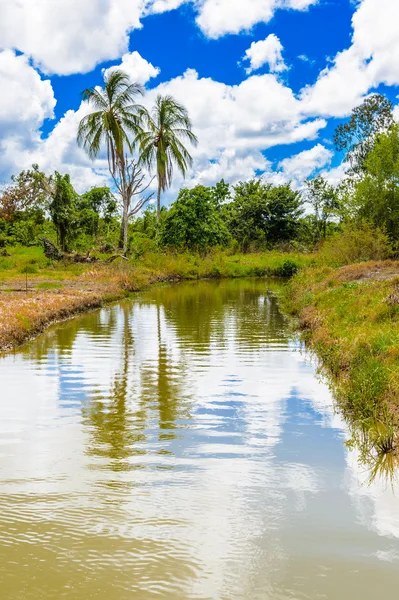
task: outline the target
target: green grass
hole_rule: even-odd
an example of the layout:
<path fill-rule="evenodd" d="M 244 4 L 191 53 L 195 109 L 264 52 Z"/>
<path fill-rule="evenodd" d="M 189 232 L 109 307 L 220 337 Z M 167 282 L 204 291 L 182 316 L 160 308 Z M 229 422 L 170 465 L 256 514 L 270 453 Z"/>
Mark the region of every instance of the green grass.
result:
<path fill-rule="evenodd" d="M 227 251 L 216 251 L 203 256 L 189 253 L 149 253 L 138 259 L 131 259 L 127 262 L 118 260 L 107 267 L 109 273 L 130 272 L 137 276 L 139 271 L 143 274 L 153 273 L 165 278 L 173 278 L 186 280 L 213 277 L 232 278 L 254 276 L 290 276 L 297 270 L 312 263 L 313 259 L 312 255 L 290 254 L 279 252 L 268 252 L 249 254 L 231 254 Z M 0 282 L 5 282 L 29 274 L 30 280 L 41 279 L 63 281 L 74 278 L 78 278 L 95 267 L 90 264 L 66 264 L 62 262 L 53 262 L 46 259 L 41 248 L 14 247 L 8 249 L 10 257 L 0 257 Z"/>
<path fill-rule="evenodd" d="M 63 288 L 63 285 L 58 283 L 48 282 L 43 282 L 36 284 L 34 287 L 37 289 L 47 290 L 58 289 Z"/>
<path fill-rule="evenodd" d="M 377 266 L 383 270 L 384 263 L 365 263 L 335 270 L 331 268 L 308 268 L 296 275 L 288 285 L 287 306 L 299 319 L 305 339 L 321 360 L 323 368 L 332 378 L 339 406 L 351 427 L 354 439 L 362 440 L 364 450 L 365 462 L 374 461 L 374 465 L 386 466 L 394 462 L 384 458 L 381 453 L 399 453 L 399 277 L 377 280 L 363 276 L 369 271 L 371 277 Z M 389 275 L 393 268 L 393 263 L 387 261 L 385 267 Z M 399 264 L 395 266 L 399 273 Z M 395 431 L 394 439 L 391 431 Z"/>

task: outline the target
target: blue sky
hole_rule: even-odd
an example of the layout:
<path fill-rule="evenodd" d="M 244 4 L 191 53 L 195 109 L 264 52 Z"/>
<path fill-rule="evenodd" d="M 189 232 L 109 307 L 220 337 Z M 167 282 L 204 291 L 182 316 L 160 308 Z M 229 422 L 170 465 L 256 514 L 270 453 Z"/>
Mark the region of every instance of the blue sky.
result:
<path fill-rule="evenodd" d="M 86 87 L 102 84 L 104 69 L 119 65 L 147 88 L 145 103 L 150 107 L 158 93 L 170 93 L 188 107 L 200 145 L 193 151 L 194 165 L 186 181 L 187 185 L 214 183 L 222 177 L 233 183 L 259 174 L 276 183 L 291 180 L 298 188 L 304 178 L 323 171 L 332 181 L 338 181 L 344 170 L 331 142 L 334 129 L 366 95 L 375 90 L 384 91 L 396 105 L 399 79 L 399 3 L 395 0 L 244 0 L 131 0 L 56 0 L 22 0 L 18 3 L 0 0 L 0 80 L 2 91 L 0 102 L 0 175 L 2 184 L 11 175 L 37 161 L 43 170 L 69 172 L 79 192 L 108 180 L 104 155 L 93 164 L 75 144 L 77 124 L 88 109 L 81 101 L 80 92 Z M 178 177 L 166 201 L 172 200 L 183 181 Z"/>

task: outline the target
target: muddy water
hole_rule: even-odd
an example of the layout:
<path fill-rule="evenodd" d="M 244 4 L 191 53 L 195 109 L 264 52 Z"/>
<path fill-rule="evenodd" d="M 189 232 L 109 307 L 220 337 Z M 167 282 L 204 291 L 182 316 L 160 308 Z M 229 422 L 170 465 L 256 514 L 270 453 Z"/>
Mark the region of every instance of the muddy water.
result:
<path fill-rule="evenodd" d="M 191 283 L 158 290 L 59 326 L 21 350 L 0 359 L 0 595 L 2 600 L 146 600 L 151 598 L 218 600 L 268 600 L 305 599 L 374 600 L 380 597 L 397 597 L 399 586 L 399 502 L 392 489 L 377 480 L 369 488 L 366 471 L 344 445 L 346 434 L 341 418 L 334 413 L 328 388 L 316 378 L 314 369 L 285 323 L 268 283 L 263 280 Z"/>

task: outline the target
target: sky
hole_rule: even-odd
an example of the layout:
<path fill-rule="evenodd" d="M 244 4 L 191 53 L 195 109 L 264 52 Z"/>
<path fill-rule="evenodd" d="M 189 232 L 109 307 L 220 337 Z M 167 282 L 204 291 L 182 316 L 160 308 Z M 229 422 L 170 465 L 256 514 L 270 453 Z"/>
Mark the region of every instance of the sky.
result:
<path fill-rule="evenodd" d="M 36 162 L 46 172 L 70 173 L 73 184 L 79 192 L 108 183 L 107 163 L 104 153 L 93 163 L 76 144 L 78 122 L 90 109 L 81 99 L 82 89 L 103 84 L 104 75 L 110 67 L 118 66 L 147 88 L 143 102 L 150 108 L 158 94 L 170 94 L 187 106 L 199 144 L 192 152 L 194 162 L 185 182 L 177 175 L 164 203 L 172 201 L 181 185 L 212 185 L 223 178 L 232 184 L 262 175 L 266 181 L 278 184 L 290 181 L 295 188 L 306 178 L 322 172 L 334 183 L 343 176 L 342 156 L 335 153 L 332 139 L 334 130 L 367 95 L 378 90 L 391 98 L 399 117 L 399 0 L 182 0 L 5 0 L 0 0 L 0 184 L 6 183 L 10 176 Z"/>

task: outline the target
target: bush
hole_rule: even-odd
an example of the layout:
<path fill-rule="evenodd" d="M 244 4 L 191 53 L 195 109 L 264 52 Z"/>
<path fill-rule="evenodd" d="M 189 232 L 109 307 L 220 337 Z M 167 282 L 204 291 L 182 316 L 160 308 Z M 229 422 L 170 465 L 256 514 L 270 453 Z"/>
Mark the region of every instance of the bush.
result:
<path fill-rule="evenodd" d="M 384 231 L 367 223 L 351 224 L 346 225 L 341 233 L 334 235 L 325 242 L 319 253 L 319 258 L 322 263 L 337 267 L 353 263 L 374 260 L 385 260 L 391 257 L 393 252 L 388 236 Z"/>
<path fill-rule="evenodd" d="M 299 268 L 299 267 L 296 263 L 291 260 L 288 259 L 284 261 L 282 265 L 276 268 L 274 274 L 281 277 L 292 277 L 298 272 Z"/>
<path fill-rule="evenodd" d="M 139 258 L 148 253 L 155 252 L 157 251 L 157 245 L 155 240 L 151 239 L 145 235 L 138 233 L 134 233 L 133 237 L 129 241 L 129 249 L 134 257 L 135 258 Z"/>

